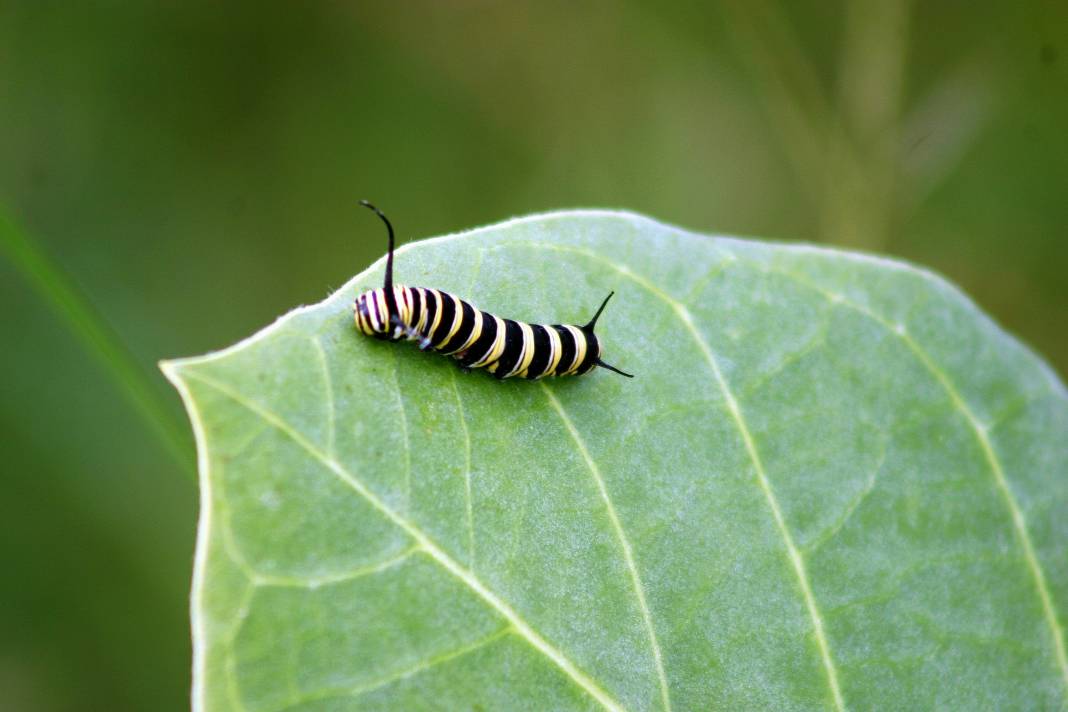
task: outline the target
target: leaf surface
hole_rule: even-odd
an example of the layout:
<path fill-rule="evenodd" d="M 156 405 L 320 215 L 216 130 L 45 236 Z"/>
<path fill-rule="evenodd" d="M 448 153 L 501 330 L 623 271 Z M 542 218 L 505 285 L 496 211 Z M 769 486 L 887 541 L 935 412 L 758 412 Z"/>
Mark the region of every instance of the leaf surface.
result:
<path fill-rule="evenodd" d="M 1064 388 L 1046 366 L 941 279 L 901 263 L 835 251 L 694 235 L 629 213 L 582 211 L 541 215 L 403 247 L 396 256 L 397 281 L 452 291 L 488 311 L 531 322 L 584 323 L 608 290 L 617 293 L 598 325 L 606 360 L 637 375 L 631 381 L 599 369 L 579 379 L 499 382 L 483 373 L 462 374 L 448 358 L 359 336 L 352 323 L 351 302 L 359 291 L 381 284 L 381 262 L 318 305 L 301 308 L 227 351 L 163 365 L 185 399 L 199 444 L 202 505 L 192 605 L 195 647 L 194 704 L 197 709 L 690 709 L 1060 708 L 1068 704 L 1065 617 L 1068 606 L 1068 406 Z"/>

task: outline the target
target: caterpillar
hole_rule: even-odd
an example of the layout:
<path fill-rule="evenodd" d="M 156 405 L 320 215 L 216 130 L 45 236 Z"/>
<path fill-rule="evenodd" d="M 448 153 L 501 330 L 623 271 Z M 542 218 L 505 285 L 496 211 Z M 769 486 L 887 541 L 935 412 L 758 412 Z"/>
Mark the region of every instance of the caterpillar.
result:
<path fill-rule="evenodd" d="M 355 324 L 361 333 L 378 339 L 392 341 L 417 341 L 421 350 L 430 349 L 458 360 L 461 370 L 483 368 L 499 379 L 514 377 L 537 379 L 547 376 L 582 375 L 599 366 L 629 378 L 634 376 L 600 360 L 600 343 L 593 330 L 613 292 L 606 297 L 590 321 L 584 325 L 538 325 L 507 319 L 479 310 L 468 302 L 446 292 L 430 288 L 401 286 L 393 284 L 394 231 L 390 222 L 380 210 L 363 199 L 360 204 L 375 212 L 387 226 L 389 246 L 383 287 L 365 291 L 356 298 L 354 305 Z"/>

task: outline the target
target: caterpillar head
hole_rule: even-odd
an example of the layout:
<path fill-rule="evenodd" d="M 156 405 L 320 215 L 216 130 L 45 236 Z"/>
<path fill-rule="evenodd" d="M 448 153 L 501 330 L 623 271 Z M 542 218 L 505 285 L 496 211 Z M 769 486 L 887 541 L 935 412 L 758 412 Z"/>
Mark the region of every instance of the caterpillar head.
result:
<path fill-rule="evenodd" d="M 376 288 L 364 292 L 357 297 L 354 303 L 354 316 L 356 325 L 360 332 L 366 335 L 382 339 L 389 339 L 392 328 L 386 302 L 384 289 Z"/>

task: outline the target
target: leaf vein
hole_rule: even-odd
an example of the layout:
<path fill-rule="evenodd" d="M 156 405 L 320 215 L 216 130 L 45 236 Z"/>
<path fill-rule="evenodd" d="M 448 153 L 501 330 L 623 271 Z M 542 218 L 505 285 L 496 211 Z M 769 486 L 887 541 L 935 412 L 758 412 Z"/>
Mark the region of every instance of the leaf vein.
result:
<path fill-rule="evenodd" d="M 241 596 L 235 616 L 237 620 L 232 625 L 225 639 L 224 670 L 226 693 L 232 707 L 240 712 L 246 711 L 237 677 L 237 661 L 235 651 L 236 640 L 242 629 L 247 618 L 252 599 L 257 588 L 249 582 Z"/>
<path fill-rule="evenodd" d="M 393 354 L 393 375 L 401 428 L 404 446 L 403 450 L 406 462 L 404 486 L 404 507 L 406 512 L 410 514 L 411 508 L 411 480 L 412 468 L 409 431 L 405 406 L 400 386 L 399 371 L 397 364 L 397 355 Z"/>
<path fill-rule="evenodd" d="M 450 651 L 435 656 L 388 677 L 347 691 L 349 696 L 356 697 L 369 693 L 379 688 L 398 681 L 427 671 L 435 667 L 455 660 L 489 646 L 513 632 L 513 628 L 509 625 L 491 634 L 473 642 Z"/>
<path fill-rule="evenodd" d="M 601 472 L 569 416 L 558 399 L 544 381 L 538 382 L 548 400 L 563 422 L 592 476 L 608 514 L 612 527 L 619 542 L 643 622 L 649 641 L 659 682 L 663 707 L 666 712 L 670 712 L 671 708 L 669 689 L 662 658 L 662 654 L 656 635 L 651 613 L 647 603 L 643 584 L 627 537 L 609 494 Z"/>
<path fill-rule="evenodd" d="M 335 457 L 335 441 L 336 419 L 332 380 L 325 351 L 322 345 L 320 337 L 315 336 L 310 339 L 316 350 L 323 375 L 327 417 L 328 438 L 327 443 L 327 452 L 331 457 Z"/>
<path fill-rule="evenodd" d="M 861 489 L 854 496 L 834 522 L 802 547 L 802 552 L 806 555 L 810 556 L 836 537 L 845 527 L 856 512 L 872 493 L 877 485 L 884 465 L 889 452 L 889 435 L 882 440 L 880 454 Z"/>
<path fill-rule="evenodd" d="M 909 333 L 867 307 L 831 291 L 800 275 L 784 270 L 773 270 L 820 294 L 825 298 L 857 312 L 873 321 L 900 339 L 924 367 L 944 389 L 955 409 L 959 411 L 973 432 L 983 455 L 992 473 L 997 487 L 1009 512 L 1029 570 L 1042 606 L 1044 617 L 1051 633 L 1054 652 L 1064 683 L 1068 687 L 1068 654 L 1065 647 L 1064 633 L 1059 622 L 1042 566 L 1037 557 L 1027 526 L 1025 517 L 1016 500 L 1009 485 L 1002 466 L 990 440 L 988 430 L 978 419 L 948 376 Z"/>
<path fill-rule="evenodd" d="M 315 701 L 344 697 L 356 698 L 405 679 L 419 674 L 460 658 L 489 646 L 513 632 L 512 626 L 505 626 L 500 630 L 464 645 L 418 662 L 405 669 L 392 673 L 381 678 L 355 687 L 323 689 L 307 693 L 287 703 L 280 712 Z"/>
<path fill-rule="evenodd" d="M 252 571 L 255 577 L 250 581 L 257 587 L 292 588 L 300 588 L 315 589 L 321 587 L 350 582 L 384 572 L 401 564 L 422 549 L 419 545 L 414 545 L 386 559 L 361 566 L 346 571 L 318 576 L 284 576 L 265 574 Z"/>

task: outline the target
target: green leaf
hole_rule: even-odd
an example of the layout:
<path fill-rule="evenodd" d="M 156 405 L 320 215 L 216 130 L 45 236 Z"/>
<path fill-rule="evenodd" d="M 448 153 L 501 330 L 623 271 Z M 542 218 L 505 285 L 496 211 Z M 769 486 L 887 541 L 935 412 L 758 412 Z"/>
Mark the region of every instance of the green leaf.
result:
<path fill-rule="evenodd" d="M 528 321 L 583 323 L 608 290 L 617 293 L 599 324 L 605 359 L 637 375 L 632 381 L 600 369 L 578 379 L 499 382 L 483 373 L 462 374 L 448 358 L 360 336 L 352 324 L 351 303 L 358 292 L 380 284 L 381 263 L 316 306 L 301 308 L 227 351 L 163 365 L 185 400 L 197 435 L 203 500 L 192 603 L 195 650 L 194 704 L 197 709 L 797 709 L 1064 708 L 1068 702 L 1064 626 L 1068 592 L 1068 397 L 1050 370 L 942 280 L 908 265 L 830 250 L 698 236 L 627 213 L 585 211 L 543 215 L 406 246 L 397 253 L 397 281 L 449 290 L 490 311 Z"/>

